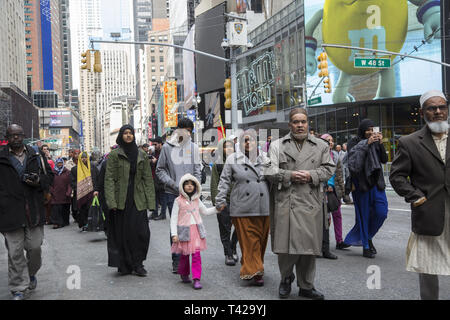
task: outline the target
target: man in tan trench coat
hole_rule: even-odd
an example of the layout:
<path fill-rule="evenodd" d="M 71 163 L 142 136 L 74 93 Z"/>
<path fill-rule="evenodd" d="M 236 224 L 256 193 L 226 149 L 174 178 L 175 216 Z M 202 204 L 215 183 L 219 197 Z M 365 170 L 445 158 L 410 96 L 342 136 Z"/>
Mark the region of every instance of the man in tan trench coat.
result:
<path fill-rule="evenodd" d="M 314 289 L 315 267 L 315 255 L 321 255 L 322 239 L 323 234 L 324 204 L 323 184 L 329 180 L 335 171 L 335 165 L 330 155 L 329 146 L 322 140 L 308 134 L 308 118 L 305 110 L 299 108 L 291 110 L 289 125 L 291 131 L 288 135 L 272 143 L 269 150 L 270 166 L 265 172 L 265 176 L 272 183 L 271 190 L 271 229 L 272 251 L 277 254 L 281 278 L 279 293 L 280 298 L 287 298 L 291 290 L 291 284 L 295 277 L 293 273 L 294 264 L 296 266 L 297 282 L 300 289 L 299 296 L 322 300 L 325 296 Z"/>

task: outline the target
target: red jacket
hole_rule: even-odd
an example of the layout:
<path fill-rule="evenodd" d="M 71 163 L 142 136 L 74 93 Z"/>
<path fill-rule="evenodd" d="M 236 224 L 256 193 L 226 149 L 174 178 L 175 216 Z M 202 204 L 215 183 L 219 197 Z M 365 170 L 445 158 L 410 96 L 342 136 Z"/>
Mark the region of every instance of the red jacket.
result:
<path fill-rule="evenodd" d="M 67 204 L 71 203 L 71 195 L 72 191 L 71 184 L 71 172 L 65 167 L 63 171 L 59 177 L 54 170 L 54 181 L 52 186 L 50 189 L 52 196 L 51 204 L 55 205 L 60 204 Z"/>

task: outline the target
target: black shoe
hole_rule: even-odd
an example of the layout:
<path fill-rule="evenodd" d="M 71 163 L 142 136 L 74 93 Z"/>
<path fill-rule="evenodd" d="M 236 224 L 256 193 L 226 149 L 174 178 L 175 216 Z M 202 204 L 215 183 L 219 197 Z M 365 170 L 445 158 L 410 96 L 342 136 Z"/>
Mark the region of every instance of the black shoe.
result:
<path fill-rule="evenodd" d="M 367 241 L 369 242 L 369 248 L 373 254 L 377 254 L 377 251 L 373 244 L 372 240 Z"/>
<path fill-rule="evenodd" d="M 300 288 L 299 292 L 299 296 L 308 298 L 314 300 L 323 300 L 325 299 L 323 294 L 318 291 L 314 288 L 310 290 L 302 289 Z"/>
<path fill-rule="evenodd" d="M 166 216 L 161 214 L 161 215 L 158 216 L 153 219 L 153 220 L 157 221 L 161 220 L 165 220 L 166 218 Z"/>
<path fill-rule="evenodd" d="M 132 272 L 128 270 L 123 270 L 120 268 L 118 268 L 118 274 L 119 272 L 121 276 L 130 275 Z"/>
<path fill-rule="evenodd" d="M 343 250 L 352 246 L 343 242 L 341 242 L 336 244 L 336 249 L 339 250 Z"/>
<path fill-rule="evenodd" d="M 236 263 L 232 256 L 225 256 L 225 264 L 228 266 L 235 266 L 236 264 Z"/>
<path fill-rule="evenodd" d="M 338 259 L 338 257 L 330 252 L 329 251 L 327 252 L 323 252 L 323 258 L 330 259 Z"/>
<path fill-rule="evenodd" d="M 292 275 L 284 279 L 280 282 L 279 289 L 279 297 L 282 299 L 288 298 L 289 294 L 290 296 L 291 289 L 291 285 L 295 278 L 295 276 L 294 274 L 290 274 Z"/>
<path fill-rule="evenodd" d="M 369 249 L 363 249 L 363 256 L 367 258 L 375 258 L 375 254 Z"/>
<path fill-rule="evenodd" d="M 140 277 L 146 277 L 148 273 L 147 272 L 144 268 L 145 267 L 141 266 L 134 269 L 134 274 Z"/>
<path fill-rule="evenodd" d="M 172 273 L 174 274 L 178 274 L 178 263 L 173 262 L 172 265 Z"/>

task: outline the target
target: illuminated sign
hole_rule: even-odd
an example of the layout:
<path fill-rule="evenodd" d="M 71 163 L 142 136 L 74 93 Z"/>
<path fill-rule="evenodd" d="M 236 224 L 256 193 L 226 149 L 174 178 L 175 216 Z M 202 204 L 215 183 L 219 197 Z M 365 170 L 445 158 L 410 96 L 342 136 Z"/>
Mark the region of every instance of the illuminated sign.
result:
<path fill-rule="evenodd" d="M 178 115 L 176 107 L 177 101 L 177 81 L 165 81 L 164 84 L 164 113 L 165 117 L 164 122 L 164 127 L 167 128 L 178 127 Z"/>
<path fill-rule="evenodd" d="M 72 125 L 72 115 L 71 111 L 51 111 L 50 114 L 50 122 L 49 126 L 52 127 L 71 127 Z"/>
<path fill-rule="evenodd" d="M 271 51 L 265 51 L 249 64 L 237 72 L 238 94 L 238 105 L 242 106 L 245 114 L 247 116 L 251 113 L 268 105 L 270 105 L 275 79 L 275 72 L 274 53 Z"/>

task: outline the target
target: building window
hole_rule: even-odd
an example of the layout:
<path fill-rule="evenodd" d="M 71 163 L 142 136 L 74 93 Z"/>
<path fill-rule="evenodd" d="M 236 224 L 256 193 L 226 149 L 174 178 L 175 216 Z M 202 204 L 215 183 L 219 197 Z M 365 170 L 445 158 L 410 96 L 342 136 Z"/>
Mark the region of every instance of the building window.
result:
<path fill-rule="evenodd" d="M 159 57 L 160 61 L 160 62 L 164 62 L 164 57 L 162 56 Z"/>
<path fill-rule="evenodd" d="M 156 82 L 156 76 L 152 76 L 152 82 Z"/>
<path fill-rule="evenodd" d="M 151 62 L 154 63 L 155 61 L 155 57 L 153 56 L 151 56 Z"/>
<path fill-rule="evenodd" d="M 164 49 L 162 46 L 160 47 L 159 48 L 159 52 L 162 53 Z"/>
<path fill-rule="evenodd" d="M 160 72 L 164 72 L 164 66 L 160 66 Z"/>
<path fill-rule="evenodd" d="M 151 47 L 151 51 L 152 53 L 155 52 L 155 48 L 153 47 Z"/>

